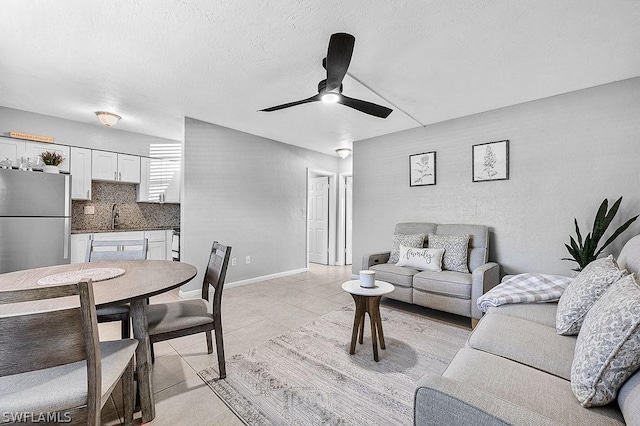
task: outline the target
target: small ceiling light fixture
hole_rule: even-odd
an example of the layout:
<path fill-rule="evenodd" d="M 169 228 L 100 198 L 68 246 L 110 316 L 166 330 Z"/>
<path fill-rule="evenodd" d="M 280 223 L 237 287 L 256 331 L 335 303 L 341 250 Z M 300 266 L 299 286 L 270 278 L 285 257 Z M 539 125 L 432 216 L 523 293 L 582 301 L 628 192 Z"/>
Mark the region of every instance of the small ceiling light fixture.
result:
<path fill-rule="evenodd" d="M 350 155 L 352 151 L 350 148 L 339 148 L 335 150 L 337 154 L 340 158 L 344 159 Z"/>
<path fill-rule="evenodd" d="M 119 115 L 113 113 L 102 111 L 96 111 L 95 113 L 102 124 L 107 127 L 111 127 L 115 125 L 121 118 Z"/>
<path fill-rule="evenodd" d="M 337 93 L 333 92 L 325 92 L 325 93 L 321 95 L 321 100 L 326 103 L 335 103 L 339 101 L 340 97 L 341 96 Z"/>

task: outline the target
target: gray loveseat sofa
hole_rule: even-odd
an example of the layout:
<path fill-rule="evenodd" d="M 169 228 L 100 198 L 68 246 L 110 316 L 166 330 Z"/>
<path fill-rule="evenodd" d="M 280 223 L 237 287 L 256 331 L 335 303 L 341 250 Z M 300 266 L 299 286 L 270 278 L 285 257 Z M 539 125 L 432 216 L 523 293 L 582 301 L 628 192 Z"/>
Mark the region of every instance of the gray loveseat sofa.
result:
<path fill-rule="evenodd" d="M 499 264 L 488 261 L 489 247 L 489 235 L 488 228 L 482 225 L 440 224 L 421 222 L 397 223 L 394 232 L 404 234 L 469 235 L 468 266 L 470 273 L 466 273 L 444 270 L 440 272 L 421 271 L 388 263 L 390 251 L 363 255 L 362 269 L 376 270 L 376 279 L 389 282 L 395 286 L 395 290 L 386 297 L 476 319 L 482 316 L 475 303 L 476 299 L 499 283 Z M 424 246 L 428 247 L 428 241 L 425 237 Z"/>
<path fill-rule="evenodd" d="M 573 394 L 570 383 L 576 336 L 563 336 L 556 333 L 555 324 L 557 303 L 514 304 L 491 308 L 473 331 L 465 347 L 459 351 L 441 376 L 428 374 L 421 378 L 415 394 L 414 417 L 416 425 L 580 425 L 640 425 L 640 370 L 631 376 L 619 391 L 617 401 L 602 407 L 583 408 Z M 635 273 L 640 272 L 640 235 L 627 242 L 618 259 L 619 266 Z"/>

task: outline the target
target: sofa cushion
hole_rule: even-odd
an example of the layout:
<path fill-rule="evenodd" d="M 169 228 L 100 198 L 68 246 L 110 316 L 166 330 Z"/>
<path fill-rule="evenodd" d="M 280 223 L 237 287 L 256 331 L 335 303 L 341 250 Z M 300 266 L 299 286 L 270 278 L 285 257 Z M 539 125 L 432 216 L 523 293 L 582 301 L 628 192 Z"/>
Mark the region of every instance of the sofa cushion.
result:
<path fill-rule="evenodd" d="M 559 300 L 556 321 L 556 329 L 559 334 L 570 335 L 578 334 L 585 316 L 589 310 L 608 288 L 612 284 L 617 281 L 626 274 L 626 271 L 619 269 L 617 264 L 611 255 L 607 257 L 595 260 L 589 264 L 578 274 L 567 288 Z"/>
<path fill-rule="evenodd" d="M 467 346 L 509 359 L 552 374 L 567 380 L 571 380 L 571 370 L 576 342 L 576 338 L 572 336 L 561 336 L 555 333 L 555 327 L 543 325 L 520 318 L 492 313 L 483 317 L 468 339 Z"/>
<path fill-rule="evenodd" d="M 425 234 L 409 234 L 393 233 L 393 246 L 388 263 L 392 264 L 396 264 L 399 259 L 399 254 L 400 246 L 412 247 L 417 248 L 422 248 L 424 244 Z"/>
<path fill-rule="evenodd" d="M 418 270 L 404 267 L 399 267 L 392 264 L 378 264 L 370 267 L 369 269 L 376 271 L 376 280 L 386 281 L 394 285 L 406 287 L 412 288 L 413 276 L 419 272 Z"/>
<path fill-rule="evenodd" d="M 587 314 L 577 339 L 575 354 L 571 376 L 572 390 L 583 406 L 588 407 L 607 404 L 615 399 L 619 388 L 640 366 L 640 295 L 640 289 L 632 273 L 614 283 L 594 305 Z"/>
<path fill-rule="evenodd" d="M 439 272 L 423 271 L 416 274 L 413 278 L 413 288 L 425 291 L 458 298 L 470 299 L 471 295 L 471 286 L 473 278 L 472 274 L 452 271 L 443 271 Z"/>
<path fill-rule="evenodd" d="M 467 263 L 468 261 L 468 256 L 469 235 L 441 235 L 429 234 L 428 239 L 428 248 L 440 248 L 445 250 L 442 267 L 446 270 L 468 273 L 469 271 Z"/>
<path fill-rule="evenodd" d="M 580 405 L 571 392 L 570 382 L 561 378 L 510 360 L 478 350 L 463 348 L 456 355 L 443 374 L 444 377 L 463 383 L 470 388 L 480 390 L 491 395 L 496 399 L 521 406 L 523 410 L 535 412 L 555 424 L 568 425 L 616 425 L 625 424 L 620 411 L 613 405 L 586 410 Z M 463 408 L 462 403 L 458 407 Z M 470 400 L 469 405 L 474 403 Z"/>
<path fill-rule="evenodd" d="M 401 245 L 399 252 L 399 260 L 396 265 L 399 266 L 408 267 L 420 270 L 426 270 L 436 272 L 442 271 L 442 260 L 445 249 L 417 248 L 408 247 Z"/>
<path fill-rule="evenodd" d="M 552 303 L 529 304 L 508 304 L 495 307 L 490 307 L 487 313 L 504 315 L 522 319 L 550 327 L 555 328 L 556 318 L 557 303 L 551 302 Z"/>
<path fill-rule="evenodd" d="M 617 263 L 621 269 L 625 269 L 633 273 L 640 273 L 640 234 L 628 240 L 625 244 L 620 253 L 617 259 Z"/>
<path fill-rule="evenodd" d="M 442 235 L 469 235 L 468 265 L 470 272 L 488 262 L 489 233 L 487 226 L 481 225 L 453 224 L 442 224 L 437 226 L 435 234 Z"/>
<path fill-rule="evenodd" d="M 619 406 L 627 424 L 632 425 L 640 425 L 640 372 L 636 372 L 633 376 L 626 381 L 620 389 L 617 400 Z"/>

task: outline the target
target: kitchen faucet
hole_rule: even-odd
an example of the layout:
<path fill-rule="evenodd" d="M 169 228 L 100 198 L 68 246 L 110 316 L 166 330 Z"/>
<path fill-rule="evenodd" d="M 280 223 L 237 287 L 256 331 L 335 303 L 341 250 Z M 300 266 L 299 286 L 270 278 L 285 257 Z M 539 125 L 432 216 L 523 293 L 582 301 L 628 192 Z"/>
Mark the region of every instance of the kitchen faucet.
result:
<path fill-rule="evenodd" d="M 119 210 L 116 203 L 114 203 L 112 207 L 111 222 L 111 228 L 112 230 L 119 226 L 118 220 L 119 218 Z"/>

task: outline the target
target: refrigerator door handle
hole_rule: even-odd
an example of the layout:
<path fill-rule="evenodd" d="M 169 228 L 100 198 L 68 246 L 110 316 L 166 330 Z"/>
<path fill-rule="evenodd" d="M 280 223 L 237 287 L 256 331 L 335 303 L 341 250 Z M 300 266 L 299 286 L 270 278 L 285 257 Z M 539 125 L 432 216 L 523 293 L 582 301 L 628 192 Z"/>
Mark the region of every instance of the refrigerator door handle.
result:
<path fill-rule="evenodd" d="M 65 218 L 64 221 L 64 236 L 63 243 L 64 247 L 63 248 L 63 259 L 70 259 L 70 237 L 71 219 L 69 218 Z"/>

